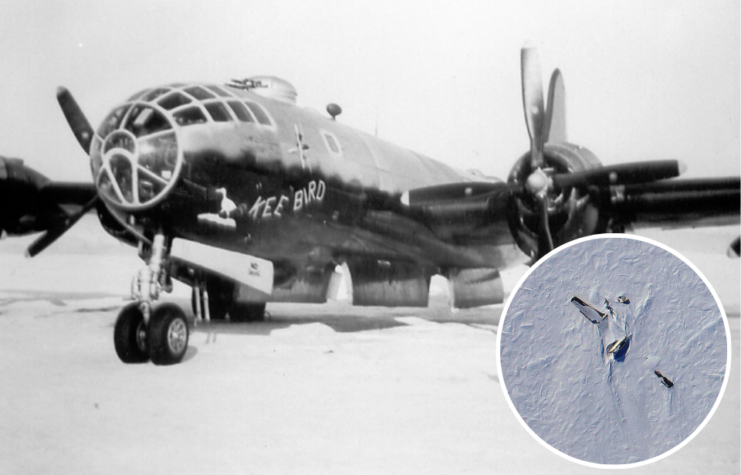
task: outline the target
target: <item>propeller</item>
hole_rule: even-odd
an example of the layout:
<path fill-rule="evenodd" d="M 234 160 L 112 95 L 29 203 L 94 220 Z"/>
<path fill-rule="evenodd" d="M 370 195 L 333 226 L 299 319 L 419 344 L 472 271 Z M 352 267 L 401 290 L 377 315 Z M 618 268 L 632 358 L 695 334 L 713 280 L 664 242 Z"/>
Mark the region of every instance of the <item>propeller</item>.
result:
<path fill-rule="evenodd" d="M 537 255 L 538 259 L 554 248 L 549 223 L 549 209 L 551 205 L 549 192 L 553 187 L 553 181 L 544 170 L 546 164 L 543 150 L 544 144 L 550 140 L 552 130 L 554 141 L 566 141 L 565 104 L 565 89 L 563 79 L 559 70 L 555 70 L 551 77 L 548 100 L 548 110 L 544 106 L 541 72 L 537 50 L 533 47 L 524 47 L 521 51 L 521 75 L 523 104 L 526 123 L 530 140 L 530 162 L 531 174 L 527 179 L 525 188 L 538 202 L 538 246 Z"/>
<path fill-rule="evenodd" d="M 567 143 L 565 108 L 565 87 L 561 72 L 557 69 L 552 73 L 549 85 L 547 108 L 544 108 L 540 66 L 537 51 L 534 47 L 524 47 L 521 51 L 521 75 L 523 104 L 526 124 L 530 140 L 530 173 L 525 182 L 524 192 L 530 195 L 537 205 L 532 207 L 538 218 L 538 249 L 535 257 L 539 259 L 553 249 L 554 245 L 550 228 L 549 217 L 554 208 L 552 200 L 554 193 L 566 188 L 577 188 L 600 187 L 650 182 L 662 179 L 676 177 L 684 171 L 684 165 L 676 160 L 668 160 L 630 163 L 579 170 L 566 173 L 555 173 L 545 160 L 544 149 L 546 143 Z"/>
<path fill-rule="evenodd" d="M 57 100 L 68 123 L 79 144 L 85 152 L 89 153 L 94 133 L 93 129 L 71 93 L 65 87 L 59 87 L 57 91 Z M 45 249 L 65 233 L 81 219 L 83 215 L 93 208 L 100 198 L 97 194 L 78 211 L 72 214 L 63 214 L 49 226 L 45 233 L 30 245 L 26 252 L 27 257 L 34 257 Z"/>
<path fill-rule="evenodd" d="M 468 223 L 476 217 L 490 220 L 506 215 L 516 240 L 522 249 L 533 254 L 533 263 L 552 250 L 556 245 L 584 233 L 597 232 L 600 200 L 590 204 L 594 197 L 614 186 L 641 184 L 676 177 L 684 171 L 684 165 L 676 160 L 663 160 L 603 166 L 588 150 L 568 142 L 564 82 L 561 72 L 557 69 L 551 74 L 545 107 L 537 49 L 525 46 L 521 51 L 521 84 L 524 115 L 530 141 L 530 152 L 518 161 L 507 183 L 484 181 L 450 183 L 408 190 L 400 198 L 401 204 L 410 212 L 435 222 L 449 224 L 460 221 Z M 551 226 L 558 226 L 554 234 Z"/>

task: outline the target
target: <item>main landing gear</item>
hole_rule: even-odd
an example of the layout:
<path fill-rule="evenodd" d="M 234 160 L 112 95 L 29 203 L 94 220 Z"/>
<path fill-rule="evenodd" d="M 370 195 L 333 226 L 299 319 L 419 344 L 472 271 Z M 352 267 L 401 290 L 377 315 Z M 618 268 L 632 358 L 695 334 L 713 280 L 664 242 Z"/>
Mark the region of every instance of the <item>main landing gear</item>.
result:
<path fill-rule="evenodd" d="M 132 287 L 132 295 L 135 301 L 123 308 L 119 315 L 114 328 L 114 344 L 117 355 L 125 363 L 142 363 L 150 360 L 157 365 L 167 365 L 179 363 L 187 352 L 189 333 L 188 321 L 183 310 L 175 304 L 165 302 L 153 307 L 153 302 L 158 299 L 161 289 L 169 289 L 167 275 L 162 265 L 166 251 L 165 238 L 160 232 L 154 237 L 147 267 L 140 271 Z"/>

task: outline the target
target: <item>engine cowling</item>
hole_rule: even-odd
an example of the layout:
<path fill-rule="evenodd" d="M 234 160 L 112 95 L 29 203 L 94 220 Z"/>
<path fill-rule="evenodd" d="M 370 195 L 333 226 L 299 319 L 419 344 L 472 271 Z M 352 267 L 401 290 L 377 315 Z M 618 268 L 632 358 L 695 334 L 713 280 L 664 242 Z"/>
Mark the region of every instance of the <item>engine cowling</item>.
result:
<path fill-rule="evenodd" d="M 595 190 L 568 187 L 560 189 L 549 188 L 548 222 L 555 247 L 586 235 L 605 232 L 607 228 L 607 217 L 600 216 L 598 198 Z M 536 256 L 538 251 L 539 214 L 539 204 L 535 196 L 526 192 L 514 194 L 509 198 L 507 215 L 510 230 L 517 244 L 523 252 L 531 256 Z M 584 147 L 568 143 L 547 143 L 544 147 L 544 172 L 548 175 L 570 173 L 601 167 L 601 163 L 593 153 Z M 531 165 L 531 155 L 529 151 L 517 160 L 508 177 L 508 184 L 519 185 L 523 190 L 527 189 L 526 182 L 533 172 Z"/>

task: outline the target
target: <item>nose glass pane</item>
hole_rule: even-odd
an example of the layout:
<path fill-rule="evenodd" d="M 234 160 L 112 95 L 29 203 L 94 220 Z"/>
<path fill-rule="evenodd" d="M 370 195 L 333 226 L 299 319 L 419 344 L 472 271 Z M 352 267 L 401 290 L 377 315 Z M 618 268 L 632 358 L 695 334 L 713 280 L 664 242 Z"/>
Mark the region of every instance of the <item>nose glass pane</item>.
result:
<path fill-rule="evenodd" d="M 145 173 L 139 173 L 138 178 L 138 195 L 140 203 L 145 204 L 156 197 L 164 188 L 165 185 L 155 178 L 149 176 Z"/>
<path fill-rule="evenodd" d="M 104 149 L 104 153 L 116 148 L 125 150 L 131 153 L 134 153 L 136 149 L 136 145 L 132 136 L 128 132 L 119 131 L 107 139 L 105 145 Z"/>
<path fill-rule="evenodd" d="M 170 129 L 170 123 L 164 115 L 150 107 L 135 105 L 128 117 L 124 126 L 127 130 L 131 131 L 137 138 Z"/>
<path fill-rule="evenodd" d="M 112 111 L 106 118 L 102 123 L 98 130 L 98 134 L 101 138 L 105 139 L 109 133 L 116 129 L 120 126 L 121 121 L 126 113 L 130 107 L 130 105 L 125 105 L 117 108 Z"/>
<path fill-rule="evenodd" d="M 177 146 L 175 134 L 175 132 L 139 140 L 139 165 L 155 175 L 165 180 L 169 180 L 172 176 L 177 160 Z"/>
<path fill-rule="evenodd" d="M 132 166 L 130 161 L 127 157 L 117 154 L 110 158 L 110 165 L 111 171 L 125 201 L 130 202 L 134 202 L 132 183 L 133 176 L 132 173 Z"/>
<path fill-rule="evenodd" d="M 121 200 L 112 183 L 109 176 L 105 171 L 98 176 L 97 187 L 100 192 L 112 201 L 116 203 L 121 203 Z"/>

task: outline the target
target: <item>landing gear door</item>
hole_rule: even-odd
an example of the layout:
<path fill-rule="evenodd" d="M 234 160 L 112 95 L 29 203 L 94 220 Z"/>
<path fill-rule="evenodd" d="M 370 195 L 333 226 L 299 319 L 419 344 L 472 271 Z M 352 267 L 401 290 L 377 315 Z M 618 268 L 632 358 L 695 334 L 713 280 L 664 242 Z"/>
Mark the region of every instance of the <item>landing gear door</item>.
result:
<path fill-rule="evenodd" d="M 170 255 L 175 258 L 182 260 L 199 267 L 219 273 L 240 283 L 268 295 L 272 295 L 274 270 L 272 262 L 249 255 L 226 250 L 184 239 L 173 239 Z"/>

